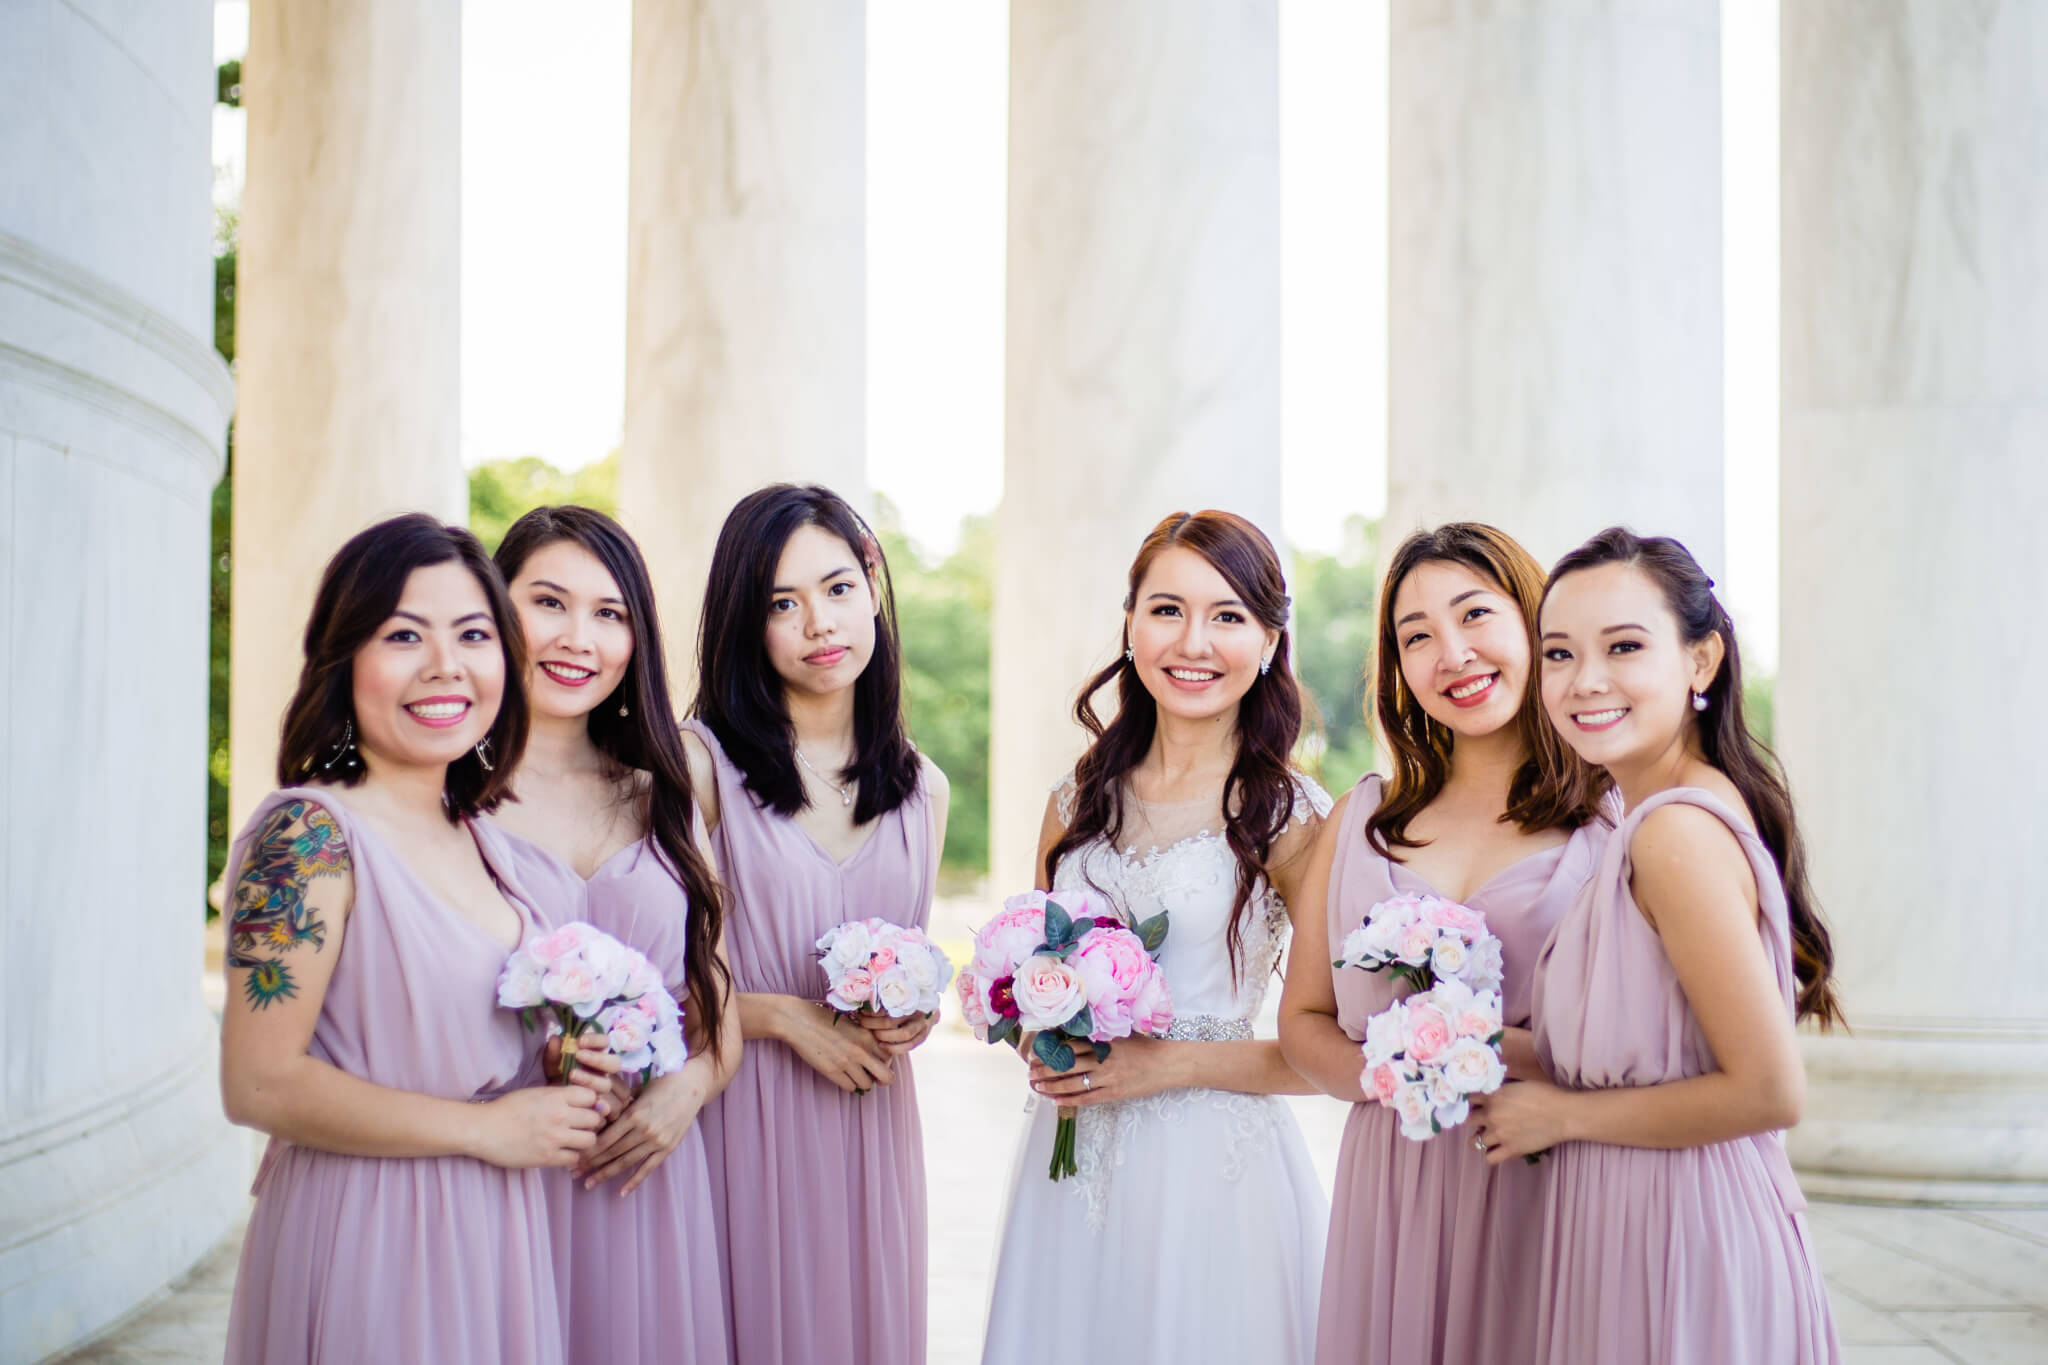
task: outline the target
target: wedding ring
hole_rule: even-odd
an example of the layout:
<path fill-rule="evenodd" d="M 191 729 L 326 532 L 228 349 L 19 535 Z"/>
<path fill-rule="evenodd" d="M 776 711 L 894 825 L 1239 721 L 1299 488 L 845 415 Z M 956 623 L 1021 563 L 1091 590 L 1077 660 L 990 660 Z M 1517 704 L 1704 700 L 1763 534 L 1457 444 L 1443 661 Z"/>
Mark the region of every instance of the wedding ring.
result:
<path fill-rule="evenodd" d="M 1092 1089 L 1092 1075 L 1084 1074 L 1083 1081 L 1084 1092 Z"/>

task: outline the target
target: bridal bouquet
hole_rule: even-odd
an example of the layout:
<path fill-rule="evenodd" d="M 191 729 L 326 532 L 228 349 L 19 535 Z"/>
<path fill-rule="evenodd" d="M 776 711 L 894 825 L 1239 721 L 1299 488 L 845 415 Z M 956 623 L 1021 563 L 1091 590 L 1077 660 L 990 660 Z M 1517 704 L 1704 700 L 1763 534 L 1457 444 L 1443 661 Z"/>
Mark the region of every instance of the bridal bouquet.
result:
<path fill-rule="evenodd" d="M 1347 937 L 1335 966 L 1386 972 L 1417 989 L 1367 1021 L 1361 1085 L 1367 1098 L 1396 1111 L 1403 1137 L 1420 1141 L 1466 1121 L 1472 1095 L 1496 1092 L 1506 1079 L 1502 1057 L 1501 946 L 1478 911 L 1435 896 L 1398 896 L 1372 906 L 1364 923 Z"/>
<path fill-rule="evenodd" d="M 937 1012 L 943 991 L 954 972 L 949 959 L 920 929 L 893 924 L 877 917 L 836 925 L 815 942 L 828 983 L 827 1006 L 842 1013 L 880 1013 L 896 1018 Z"/>
<path fill-rule="evenodd" d="M 549 1038 L 561 1033 L 576 1041 L 593 1032 L 602 1036 L 606 1048 L 621 1058 L 621 1074 L 643 1080 L 680 1069 L 689 1055 L 682 1031 L 680 1006 L 664 985 L 660 973 L 642 954 L 588 924 L 575 922 L 522 943 L 508 958 L 497 981 L 499 1006 L 517 1010 L 528 1030 L 542 1023 Z"/>
<path fill-rule="evenodd" d="M 1168 918 L 1164 911 L 1130 928 L 1088 891 L 1064 890 L 1053 894 L 1035 891 L 1007 899 L 1001 912 L 976 934 L 974 958 L 958 977 L 957 988 L 965 1017 L 980 1038 L 991 1043 L 1012 1043 L 1024 1033 L 1035 1033 L 1031 1051 L 1052 1070 L 1065 1072 L 1076 1064 L 1076 1044 L 1087 1044 L 1098 1061 L 1108 1058 L 1113 1040 L 1134 1035 L 1157 1036 L 1172 1025 L 1172 1003 L 1165 978 L 1154 959 L 1166 938 Z M 1048 1175 L 1055 1180 L 1076 1174 L 1074 1110 L 1061 1108 Z"/>

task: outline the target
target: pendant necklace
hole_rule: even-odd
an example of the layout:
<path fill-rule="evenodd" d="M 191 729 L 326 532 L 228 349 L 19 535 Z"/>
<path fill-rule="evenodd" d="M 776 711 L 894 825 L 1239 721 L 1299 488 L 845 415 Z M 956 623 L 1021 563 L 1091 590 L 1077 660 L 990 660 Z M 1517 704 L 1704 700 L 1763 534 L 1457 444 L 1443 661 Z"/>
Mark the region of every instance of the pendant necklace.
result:
<path fill-rule="evenodd" d="M 852 788 L 854 784 L 841 785 L 833 782 L 816 769 L 804 755 L 799 747 L 793 746 L 793 752 L 802 766 L 821 782 L 840 796 L 843 807 L 850 807 L 853 803 Z"/>

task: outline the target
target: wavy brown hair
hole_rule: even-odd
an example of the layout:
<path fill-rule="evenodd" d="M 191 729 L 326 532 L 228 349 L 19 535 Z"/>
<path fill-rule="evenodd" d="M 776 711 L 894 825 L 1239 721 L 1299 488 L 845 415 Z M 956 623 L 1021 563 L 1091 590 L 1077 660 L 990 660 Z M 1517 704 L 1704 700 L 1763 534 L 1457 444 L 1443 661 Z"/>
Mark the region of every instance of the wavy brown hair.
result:
<path fill-rule="evenodd" d="M 1393 603 L 1407 576 L 1426 563 L 1451 563 L 1469 569 L 1515 601 L 1524 618 L 1530 649 L 1530 671 L 1515 722 L 1526 758 L 1511 780 L 1507 808 L 1499 818 L 1529 832 L 1547 829 L 1573 830 L 1593 819 L 1610 779 L 1581 759 L 1559 736 L 1544 714 L 1536 672 L 1541 657 L 1537 625 L 1544 584 L 1542 567 L 1516 540 L 1494 527 L 1476 522 L 1455 522 L 1411 534 L 1395 551 L 1385 571 L 1378 603 L 1374 671 L 1377 722 L 1393 765 L 1379 806 L 1366 823 L 1367 840 L 1384 856 L 1399 861 L 1395 849 L 1423 846 L 1406 832 L 1411 821 L 1441 794 L 1450 774 L 1454 731 L 1428 715 L 1401 673 Z"/>
<path fill-rule="evenodd" d="M 1292 817 L 1299 781 L 1290 756 L 1304 723 L 1302 696 L 1289 659 L 1288 596 L 1279 560 L 1266 536 L 1248 520 L 1225 511 L 1171 513 L 1149 532 L 1131 566 L 1124 608 L 1127 619 L 1116 661 L 1089 679 L 1077 698 L 1074 715 L 1093 740 L 1073 770 L 1076 787 L 1073 818 L 1045 856 L 1048 885 L 1064 857 L 1098 839 L 1114 847 L 1123 830 L 1126 778 L 1149 751 L 1157 726 L 1157 706 L 1126 654 L 1131 641 L 1128 620 L 1147 570 L 1161 553 L 1176 546 L 1196 553 L 1216 569 L 1254 618 L 1279 634 L 1268 672 L 1256 678 L 1240 703 L 1236 726 L 1237 753 L 1225 782 L 1222 801 L 1226 841 L 1237 863 L 1236 887 L 1225 942 L 1234 977 L 1239 971 L 1241 922 L 1272 847 Z M 1094 709 L 1094 696 L 1112 681 L 1117 685 L 1118 709 L 1106 724 Z"/>
<path fill-rule="evenodd" d="M 713 1054 L 720 1048 L 722 1014 L 731 976 L 716 954 L 723 923 L 720 887 L 693 837 L 693 799 L 679 727 L 673 709 L 651 576 L 636 543 L 613 519 L 593 509 L 571 505 L 534 508 L 512 523 L 494 558 L 509 584 L 534 552 L 557 542 L 572 542 L 592 554 L 612 577 L 624 599 L 635 648 L 617 688 L 586 715 L 587 730 L 622 796 L 633 789 L 635 772 L 648 773 L 648 827 L 661 862 L 686 894 L 684 971 L 692 1031 Z"/>
<path fill-rule="evenodd" d="M 1725 648 L 1722 664 L 1702 695 L 1708 703 L 1704 710 L 1690 713 L 1694 739 L 1703 757 L 1736 787 L 1777 866 L 1787 901 L 1799 1019 L 1815 1018 L 1823 1029 L 1844 1021 L 1832 980 L 1834 958 L 1830 934 L 1808 878 L 1803 840 L 1798 829 L 1791 794 L 1774 753 L 1751 733 L 1745 715 L 1739 649 L 1732 619 L 1713 593 L 1713 582 L 1682 543 L 1669 537 L 1641 537 L 1624 528 L 1611 526 L 1561 558 L 1548 576 L 1544 597 L 1568 574 L 1610 563 L 1635 567 L 1659 588 L 1687 646 L 1718 634 Z"/>
<path fill-rule="evenodd" d="M 353 659 L 397 609 L 406 583 L 414 570 L 458 561 L 477 579 L 493 614 L 506 672 L 499 711 L 482 744 L 490 759 L 487 767 L 474 749 L 448 765 L 444 781 L 444 812 L 451 823 L 493 809 L 510 794 L 510 775 L 523 753 L 529 725 L 525 688 L 526 660 L 523 636 L 502 578 L 474 535 L 465 528 L 445 525 L 423 512 L 381 521 L 350 538 L 325 566 L 305 630 L 302 673 L 281 725 L 276 775 L 283 786 L 328 780 L 352 787 L 367 774 L 359 751 L 344 741 L 353 733 Z"/>

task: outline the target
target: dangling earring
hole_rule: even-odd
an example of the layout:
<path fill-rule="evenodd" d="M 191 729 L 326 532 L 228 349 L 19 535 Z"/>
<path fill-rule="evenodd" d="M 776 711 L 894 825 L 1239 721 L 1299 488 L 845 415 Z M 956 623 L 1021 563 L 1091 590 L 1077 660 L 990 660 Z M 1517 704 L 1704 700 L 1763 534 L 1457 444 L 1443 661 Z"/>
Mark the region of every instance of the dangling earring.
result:
<path fill-rule="evenodd" d="M 1124 658 L 1127 663 L 1134 663 L 1134 649 L 1128 646 L 1124 652 Z"/>
<path fill-rule="evenodd" d="M 1261 663 L 1259 668 L 1259 672 L 1262 677 L 1268 675 L 1272 661 L 1272 656 L 1269 655 L 1262 658 Z"/>
<path fill-rule="evenodd" d="M 475 747 L 476 756 L 486 772 L 494 771 L 494 766 L 490 761 L 487 755 L 486 750 L 491 741 L 488 735 L 484 739 L 479 741 Z"/>
<path fill-rule="evenodd" d="M 1691 704 L 1694 712 L 1703 713 L 1709 709 L 1709 701 L 1706 696 L 1695 691 L 1691 698 Z"/>
<path fill-rule="evenodd" d="M 335 747 L 330 757 L 322 766 L 323 771 L 331 770 L 335 764 L 351 754 L 353 747 L 352 715 L 346 722 L 344 737 Z"/>
<path fill-rule="evenodd" d="M 618 709 L 618 713 L 619 717 L 624 718 L 630 716 L 630 711 L 628 705 L 622 702 Z"/>

